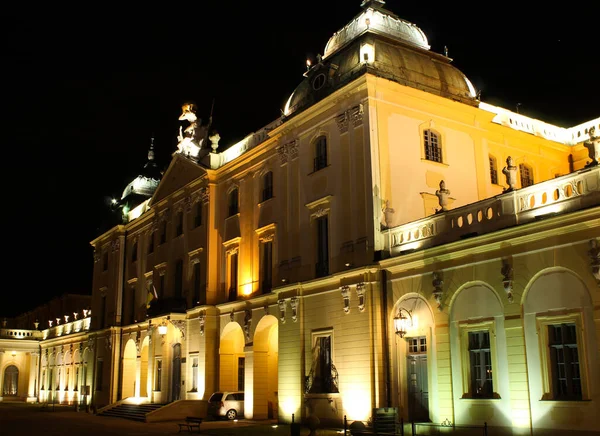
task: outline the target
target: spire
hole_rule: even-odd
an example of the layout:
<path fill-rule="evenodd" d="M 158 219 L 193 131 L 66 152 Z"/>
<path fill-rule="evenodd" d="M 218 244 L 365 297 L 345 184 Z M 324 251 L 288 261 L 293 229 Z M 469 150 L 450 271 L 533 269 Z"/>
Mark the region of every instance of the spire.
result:
<path fill-rule="evenodd" d="M 376 9 L 383 8 L 385 4 L 385 0 L 363 0 L 360 6 L 365 9 L 372 7 Z"/>
<path fill-rule="evenodd" d="M 148 153 L 148 161 L 153 161 L 154 159 L 154 136 L 151 137 L 151 142 L 150 147 Z"/>

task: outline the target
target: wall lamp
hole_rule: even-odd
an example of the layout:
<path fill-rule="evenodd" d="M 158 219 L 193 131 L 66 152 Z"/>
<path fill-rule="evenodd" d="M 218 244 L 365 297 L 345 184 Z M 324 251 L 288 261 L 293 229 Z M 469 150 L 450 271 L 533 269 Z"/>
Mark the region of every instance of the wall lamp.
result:
<path fill-rule="evenodd" d="M 400 308 L 397 314 L 394 318 L 394 323 L 395 333 L 402 338 L 406 335 L 408 328 L 412 327 L 412 316 L 411 312 L 405 309 Z"/>
<path fill-rule="evenodd" d="M 163 319 L 162 323 L 158 326 L 158 332 L 163 338 L 167 333 L 167 324 L 166 319 Z"/>

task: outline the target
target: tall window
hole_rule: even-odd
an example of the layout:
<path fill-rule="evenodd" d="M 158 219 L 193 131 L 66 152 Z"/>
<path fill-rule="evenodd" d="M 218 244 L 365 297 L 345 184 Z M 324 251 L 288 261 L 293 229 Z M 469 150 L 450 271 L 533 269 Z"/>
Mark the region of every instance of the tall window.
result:
<path fill-rule="evenodd" d="M 138 243 L 136 240 L 133 244 L 132 248 L 131 259 L 132 262 L 136 262 L 137 261 L 138 249 Z"/>
<path fill-rule="evenodd" d="M 160 244 L 164 244 L 166 242 L 167 234 L 167 222 L 168 221 L 164 220 L 161 225 Z"/>
<path fill-rule="evenodd" d="M 313 342 L 312 357 L 313 359 L 310 373 L 306 382 L 306 393 L 335 393 L 339 392 L 338 387 L 338 374 L 332 359 L 332 341 L 331 334 L 326 334 L 313 337 Z"/>
<path fill-rule="evenodd" d="M 202 202 L 198 201 L 195 206 L 194 211 L 195 209 L 194 223 L 194 227 L 199 227 L 202 223 Z"/>
<path fill-rule="evenodd" d="M 238 253 L 236 252 L 229 256 L 229 301 L 235 301 L 237 298 L 237 287 L 238 289 L 237 281 L 238 259 Z"/>
<path fill-rule="evenodd" d="M 265 174 L 264 175 L 262 179 L 263 185 L 261 201 L 265 201 L 273 197 L 273 173 L 270 171 Z"/>
<path fill-rule="evenodd" d="M 316 239 L 317 245 L 316 260 L 317 258 L 316 267 L 316 276 L 320 278 L 329 274 L 329 267 L 328 260 L 329 262 L 328 245 L 328 216 L 326 215 L 316 219 L 316 226 L 317 232 Z"/>
<path fill-rule="evenodd" d="M 271 292 L 272 286 L 272 248 L 273 244 L 272 241 L 267 241 L 261 244 L 261 258 L 260 271 L 261 289 L 263 293 Z"/>
<path fill-rule="evenodd" d="M 576 330 L 576 324 L 566 324 L 548 325 L 548 339 L 550 351 L 550 363 L 551 381 L 553 398 L 557 400 L 582 400 L 582 394 L 581 379 Z"/>
<path fill-rule="evenodd" d="M 470 392 L 472 398 L 493 398 L 492 358 L 490 344 L 490 336 L 489 331 L 474 331 L 468 333 L 470 368 L 470 381 L 471 387 Z"/>
<path fill-rule="evenodd" d="M 193 357 L 192 360 L 192 387 L 191 392 L 197 392 L 198 388 L 198 368 L 199 358 L 197 357 Z"/>
<path fill-rule="evenodd" d="M 135 285 L 130 288 L 131 298 L 130 319 L 130 323 L 134 324 L 135 320 L 136 304 Z"/>
<path fill-rule="evenodd" d="M 79 378 L 80 365 L 76 364 L 75 367 L 75 374 L 74 387 L 74 391 L 78 392 Z"/>
<path fill-rule="evenodd" d="M 313 171 L 317 171 L 324 168 L 328 165 L 327 148 L 327 141 L 325 136 L 320 136 L 317 140 L 315 144 L 315 148 L 314 167 Z"/>
<path fill-rule="evenodd" d="M 176 261 L 175 280 L 174 297 L 177 298 L 181 298 L 182 296 L 183 278 L 183 261 L 180 259 Z"/>
<path fill-rule="evenodd" d="M 162 359 L 157 359 L 155 363 L 156 363 L 155 374 L 155 383 L 154 390 L 157 391 L 161 391 L 162 380 Z"/>
<path fill-rule="evenodd" d="M 46 374 L 46 370 L 43 370 L 42 374 L 41 385 L 41 390 L 44 390 L 45 388 Z"/>
<path fill-rule="evenodd" d="M 148 244 L 148 253 L 153 253 L 154 251 L 154 232 L 151 231 L 148 236 L 149 237 Z"/>
<path fill-rule="evenodd" d="M 492 184 L 498 184 L 498 175 L 496 158 L 490 155 L 489 157 L 490 173 L 490 180 Z"/>
<path fill-rule="evenodd" d="M 181 211 L 179 211 L 177 215 L 176 235 L 177 236 L 179 236 L 183 234 L 183 212 Z"/>
<path fill-rule="evenodd" d="M 238 189 L 236 188 L 229 193 L 228 200 L 228 216 L 232 216 L 237 214 L 239 211 L 239 196 Z"/>
<path fill-rule="evenodd" d="M 245 382 L 245 357 L 238 357 L 238 388 L 239 392 L 244 390 Z"/>
<path fill-rule="evenodd" d="M 159 293 L 160 291 L 159 297 L 163 297 L 165 294 L 165 271 L 161 271 L 159 274 Z"/>
<path fill-rule="evenodd" d="M 201 297 L 200 293 L 201 289 L 201 267 L 200 262 L 195 262 L 193 269 L 193 307 L 197 304 L 201 304 Z"/>
<path fill-rule="evenodd" d="M 106 295 L 102 295 L 101 297 L 100 318 L 100 327 L 101 329 L 105 328 L 106 324 Z"/>
<path fill-rule="evenodd" d="M 66 369 L 65 382 L 64 387 L 64 391 L 68 391 L 69 380 L 70 376 L 70 369 L 68 366 Z"/>
<path fill-rule="evenodd" d="M 103 360 L 101 359 L 97 359 L 96 370 L 96 383 L 95 390 L 98 391 L 102 391 L 103 383 Z"/>
<path fill-rule="evenodd" d="M 424 138 L 424 142 L 425 158 L 428 160 L 442 163 L 443 161 L 441 142 L 441 138 L 438 134 L 431 130 L 426 130 L 423 132 Z"/>
<path fill-rule="evenodd" d="M 103 255 L 103 271 L 107 271 L 108 269 L 108 252 L 104 252 Z"/>
<path fill-rule="evenodd" d="M 519 164 L 520 177 L 521 181 L 521 188 L 525 187 L 530 186 L 534 184 L 533 173 L 532 168 L 524 164 Z"/>

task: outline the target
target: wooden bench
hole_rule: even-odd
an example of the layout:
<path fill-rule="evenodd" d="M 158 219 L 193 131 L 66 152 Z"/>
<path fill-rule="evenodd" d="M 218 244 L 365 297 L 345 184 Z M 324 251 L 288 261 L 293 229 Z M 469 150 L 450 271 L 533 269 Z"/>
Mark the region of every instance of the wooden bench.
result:
<path fill-rule="evenodd" d="M 188 432 L 190 432 L 191 433 L 194 428 L 197 428 L 198 432 L 200 432 L 200 426 L 202 422 L 203 418 L 193 417 L 186 417 L 185 422 L 183 423 L 178 423 L 179 428 L 179 432 L 181 432 L 182 428 L 187 428 Z"/>

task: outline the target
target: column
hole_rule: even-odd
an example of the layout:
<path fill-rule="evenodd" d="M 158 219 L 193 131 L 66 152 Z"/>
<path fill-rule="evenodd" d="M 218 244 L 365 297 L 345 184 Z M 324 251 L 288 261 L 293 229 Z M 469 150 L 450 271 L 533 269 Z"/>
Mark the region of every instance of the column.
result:
<path fill-rule="evenodd" d="M 29 380 L 28 387 L 27 402 L 37 402 L 37 392 L 36 392 L 38 388 L 37 383 L 38 370 L 39 354 L 38 352 L 31 352 L 29 355 Z"/>

